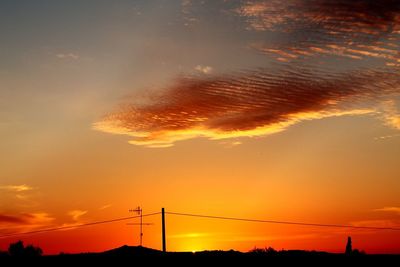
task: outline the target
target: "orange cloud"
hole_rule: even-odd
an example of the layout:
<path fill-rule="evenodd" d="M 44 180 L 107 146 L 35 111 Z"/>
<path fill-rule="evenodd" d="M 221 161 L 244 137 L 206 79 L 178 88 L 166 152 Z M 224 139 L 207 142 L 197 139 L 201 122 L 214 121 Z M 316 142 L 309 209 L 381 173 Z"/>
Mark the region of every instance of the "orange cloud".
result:
<path fill-rule="evenodd" d="M 312 70 L 304 68 L 289 68 L 281 71 L 275 70 L 262 69 L 255 71 L 245 71 L 223 77 L 182 78 L 161 93 L 155 93 L 146 104 L 140 103 L 134 103 L 127 105 L 108 115 L 93 125 L 96 130 L 117 134 L 129 135 L 134 138 L 128 143 L 152 147 L 165 147 L 172 146 L 176 141 L 199 137 L 205 137 L 211 139 L 222 139 L 244 137 L 260 136 L 279 132 L 300 121 L 318 119 L 335 116 L 369 114 L 377 112 L 374 106 L 364 106 L 362 102 L 371 102 L 378 96 L 388 95 L 399 92 L 395 85 L 399 82 L 400 77 L 397 73 L 373 71 L 359 71 L 352 73 L 341 74 L 333 73 L 320 75 Z"/>
<path fill-rule="evenodd" d="M 72 217 L 71 218 L 75 221 L 79 221 L 80 217 L 86 214 L 89 211 L 83 210 L 72 210 L 68 212 L 68 215 Z"/>

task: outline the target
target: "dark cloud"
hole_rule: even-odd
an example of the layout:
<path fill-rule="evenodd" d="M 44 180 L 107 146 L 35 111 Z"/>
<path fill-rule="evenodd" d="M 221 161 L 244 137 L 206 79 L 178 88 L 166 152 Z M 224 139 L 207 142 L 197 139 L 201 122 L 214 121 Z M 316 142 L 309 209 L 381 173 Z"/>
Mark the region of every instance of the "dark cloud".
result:
<path fill-rule="evenodd" d="M 398 30 L 399 23 L 400 3 L 396 0 L 382 0 L 380 1 L 370 0 L 278 0 L 266 1 L 258 0 L 250 0 L 241 5 L 237 10 L 242 16 L 247 17 L 251 27 L 255 29 L 262 30 L 268 29 L 273 30 L 292 31 L 300 29 L 314 31 L 323 29 L 331 31 L 339 31 L 343 33 L 364 33 L 368 34 L 374 32 L 379 33 L 384 32 L 389 33 Z"/>
<path fill-rule="evenodd" d="M 261 31 L 276 31 L 284 34 L 274 42 L 269 41 L 253 44 L 253 46 L 262 52 L 274 55 L 281 61 L 290 61 L 300 58 L 315 56 L 341 56 L 353 59 L 374 58 L 383 59 L 388 66 L 400 66 L 399 48 L 400 32 L 400 1 L 390 0 L 377 1 L 367 0 L 354 0 L 350 1 L 344 0 L 290 0 L 284 1 L 277 0 L 273 1 L 247 1 L 237 9 L 238 13 L 246 19 L 249 29 Z"/>
<path fill-rule="evenodd" d="M 47 213 L 40 212 L 38 213 L 22 213 L 13 215 L 5 214 L 0 214 L 0 234 L 4 235 L 22 232 L 34 230 L 39 229 L 53 225 L 54 218 Z"/>
<path fill-rule="evenodd" d="M 0 214 L 0 224 L 6 223 L 15 224 L 23 224 L 28 223 L 24 215 L 24 217 L 16 216 L 12 216 L 8 215 Z"/>

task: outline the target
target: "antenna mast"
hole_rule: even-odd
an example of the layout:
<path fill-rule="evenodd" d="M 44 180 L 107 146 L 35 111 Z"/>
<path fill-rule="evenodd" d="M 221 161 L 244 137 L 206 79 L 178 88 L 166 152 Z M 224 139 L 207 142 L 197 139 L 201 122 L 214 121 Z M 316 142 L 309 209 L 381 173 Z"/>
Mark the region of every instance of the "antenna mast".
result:
<path fill-rule="evenodd" d="M 140 228 L 140 246 L 142 246 L 143 234 L 143 228 L 142 230 L 143 222 L 143 211 L 141 207 L 139 206 L 135 209 L 130 209 L 129 212 L 134 212 L 140 215 L 140 224 L 139 222 Z M 138 225 L 136 224 L 129 224 L 132 225 Z"/>

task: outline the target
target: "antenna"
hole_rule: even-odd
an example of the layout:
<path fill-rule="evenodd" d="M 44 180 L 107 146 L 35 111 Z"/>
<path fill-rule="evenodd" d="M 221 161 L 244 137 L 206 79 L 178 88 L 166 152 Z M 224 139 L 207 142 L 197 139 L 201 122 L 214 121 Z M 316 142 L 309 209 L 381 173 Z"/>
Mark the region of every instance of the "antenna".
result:
<path fill-rule="evenodd" d="M 143 223 L 143 210 L 139 205 L 138 207 L 134 209 L 130 209 L 129 212 L 133 212 L 139 215 L 140 215 L 140 223 L 129 223 L 126 225 L 140 225 L 140 246 L 142 246 L 143 240 L 143 225 L 153 225 L 153 223 Z"/>

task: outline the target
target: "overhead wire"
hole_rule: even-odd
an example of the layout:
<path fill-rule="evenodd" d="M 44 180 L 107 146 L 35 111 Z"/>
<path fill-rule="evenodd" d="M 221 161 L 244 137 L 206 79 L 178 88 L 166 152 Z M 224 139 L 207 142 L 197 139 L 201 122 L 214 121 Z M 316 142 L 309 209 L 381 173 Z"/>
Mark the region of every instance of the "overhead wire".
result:
<path fill-rule="evenodd" d="M 353 225 L 335 224 L 330 224 L 312 223 L 302 222 L 286 221 L 270 220 L 252 219 L 233 217 L 217 216 L 197 214 L 182 213 L 172 212 L 165 212 L 166 214 L 182 216 L 195 217 L 202 218 L 217 219 L 226 220 L 241 221 L 252 222 L 265 223 L 278 224 L 295 225 L 306 226 L 323 227 L 346 228 L 362 229 L 377 230 L 391 230 L 400 231 L 400 228 L 390 227 L 368 226 L 357 226 Z"/>
<path fill-rule="evenodd" d="M 55 231 L 65 230 L 78 228 L 83 227 L 110 223 L 128 220 L 141 217 L 140 215 L 136 216 L 132 216 L 126 217 L 107 220 L 91 222 L 87 223 L 73 225 L 56 227 L 52 228 L 42 229 L 31 231 L 19 233 L 14 233 L 2 235 L 1 234 L 0 239 L 10 237 L 24 235 L 36 234 Z M 142 217 L 152 216 L 155 215 L 162 213 L 160 212 L 154 212 L 156 213 L 143 214 Z"/>

